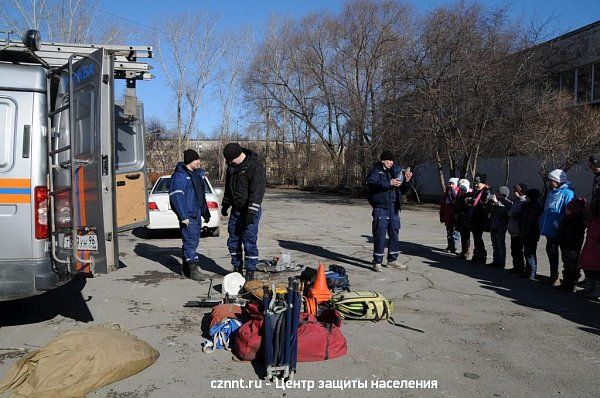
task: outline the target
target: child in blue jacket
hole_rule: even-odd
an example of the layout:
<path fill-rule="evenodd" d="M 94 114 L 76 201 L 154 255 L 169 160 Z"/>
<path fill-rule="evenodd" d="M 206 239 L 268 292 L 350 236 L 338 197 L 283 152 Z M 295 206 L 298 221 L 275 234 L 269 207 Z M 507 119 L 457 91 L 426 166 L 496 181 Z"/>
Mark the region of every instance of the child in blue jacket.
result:
<path fill-rule="evenodd" d="M 550 267 L 550 279 L 545 282 L 545 284 L 552 285 L 558 285 L 559 251 L 560 246 L 559 243 L 558 234 L 560 223 L 565 214 L 565 210 L 568 203 L 575 197 L 575 193 L 567 179 L 567 173 L 560 169 L 556 169 L 549 173 L 547 177 L 550 183 L 552 189 L 547 196 L 543 212 L 540 218 L 540 228 L 541 234 L 547 238 L 546 251 L 549 259 Z"/>

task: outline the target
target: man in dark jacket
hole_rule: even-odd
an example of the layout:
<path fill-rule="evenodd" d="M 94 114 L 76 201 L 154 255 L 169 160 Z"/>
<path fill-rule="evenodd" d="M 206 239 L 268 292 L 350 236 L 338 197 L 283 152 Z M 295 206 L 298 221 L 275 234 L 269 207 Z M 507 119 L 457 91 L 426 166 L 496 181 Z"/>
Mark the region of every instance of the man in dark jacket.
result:
<path fill-rule="evenodd" d="M 366 178 L 366 182 L 369 191 L 368 200 L 373 208 L 372 215 L 373 219 L 372 230 L 374 242 L 373 261 L 373 271 L 380 272 L 383 261 L 387 234 L 389 239 L 388 244 L 387 266 L 395 267 L 399 269 L 408 269 L 405 265 L 400 264 L 397 260 L 399 253 L 399 237 L 400 221 L 399 212 L 401 208 L 402 195 L 407 193 L 410 188 L 411 172 L 407 171 L 403 173 L 400 167 L 394 165 L 393 154 L 389 151 L 383 151 L 380 157 L 380 161 L 376 161 Z"/>
<path fill-rule="evenodd" d="M 169 194 L 171 207 L 179 219 L 183 244 L 182 249 L 182 274 L 187 276 L 189 268 L 189 278 L 198 281 L 204 280 L 200 273 L 198 256 L 196 252 L 199 242 L 201 230 L 201 217 L 207 224 L 210 219 L 210 214 L 205 197 L 204 172 L 200 167 L 199 153 L 191 149 L 187 149 L 184 153 L 184 161 L 177 164 L 174 172 L 171 177 L 169 189 Z"/>
<path fill-rule="evenodd" d="M 259 221 L 262 213 L 262 202 L 266 187 L 266 174 L 264 166 L 260 162 L 257 154 L 250 150 L 243 148 L 238 143 L 228 143 L 223 150 L 223 155 L 228 164 L 224 197 L 222 203 L 222 216 L 228 216 L 228 208 L 232 208 L 228 226 L 229 237 L 227 243 L 234 271 L 242 272 L 245 263 L 246 272 L 245 276 L 246 280 L 254 280 L 254 274 L 259 257 L 257 242 Z"/>

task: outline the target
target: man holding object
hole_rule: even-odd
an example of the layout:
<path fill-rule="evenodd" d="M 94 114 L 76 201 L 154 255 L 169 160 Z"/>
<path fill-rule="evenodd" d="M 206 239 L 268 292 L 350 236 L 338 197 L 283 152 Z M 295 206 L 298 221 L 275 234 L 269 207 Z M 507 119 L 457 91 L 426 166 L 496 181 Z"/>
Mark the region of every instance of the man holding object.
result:
<path fill-rule="evenodd" d="M 399 254 L 399 241 L 400 219 L 399 213 L 401 209 L 402 196 L 409 191 L 412 174 L 409 170 L 403 172 L 400 167 L 394 164 L 393 155 L 390 151 L 384 150 L 380 157 L 380 161 L 375 162 L 366 179 L 369 193 L 368 200 L 373 209 L 372 214 L 373 219 L 372 230 L 374 242 L 373 261 L 373 270 L 379 272 L 382 266 L 386 242 L 386 233 L 389 239 L 388 243 L 387 266 L 405 270 L 407 266 L 402 264 L 397 261 Z"/>

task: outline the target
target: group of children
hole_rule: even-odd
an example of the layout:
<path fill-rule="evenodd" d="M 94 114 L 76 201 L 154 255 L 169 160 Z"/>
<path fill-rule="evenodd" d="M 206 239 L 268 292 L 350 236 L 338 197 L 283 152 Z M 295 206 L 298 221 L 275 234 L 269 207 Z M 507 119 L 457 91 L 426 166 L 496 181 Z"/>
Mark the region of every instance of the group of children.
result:
<path fill-rule="evenodd" d="M 440 221 L 446 225 L 448 245 L 445 252 L 456 253 L 458 258 L 467 259 L 471 256 L 471 235 L 473 240 L 473 252 L 470 261 L 475 264 L 487 264 L 487 253 L 482 235 L 489 231 L 493 250 L 492 262 L 487 265 L 500 269 L 506 266 L 506 234 L 510 236 L 510 251 L 513 266 L 510 272 L 533 281 L 537 279 L 537 246 L 541 236 L 546 236 L 546 250 L 550 265 L 550 277 L 544 283 L 572 293 L 580 277 L 580 269 L 584 270 L 583 292 L 587 297 L 600 298 L 600 154 L 589 157 L 589 167 L 595 175 L 591 203 L 587 204 L 584 198 L 577 198 L 564 170 L 556 169 L 546 176 L 547 185 L 543 194 L 537 189 L 528 187 L 523 183 L 516 184 L 511 192 L 507 186 L 500 186 L 494 194 L 486 183 L 486 174 L 477 174 L 474 179 L 474 187 L 467 179 L 450 178 L 440 206 Z M 562 280 L 559 279 L 559 256 L 563 264 Z"/>

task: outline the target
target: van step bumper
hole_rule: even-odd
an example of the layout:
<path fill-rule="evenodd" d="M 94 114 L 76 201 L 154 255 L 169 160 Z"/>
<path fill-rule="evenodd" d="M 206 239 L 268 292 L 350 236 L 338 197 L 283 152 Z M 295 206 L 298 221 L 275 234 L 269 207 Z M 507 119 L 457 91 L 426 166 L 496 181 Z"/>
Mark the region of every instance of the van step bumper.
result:
<path fill-rule="evenodd" d="M 0 261 L 0 301 L 12 300 L 36 295 L 55 288 L 61 285 L 58 275 L 53 271 L 51 259 L 12 259 Z"/>

